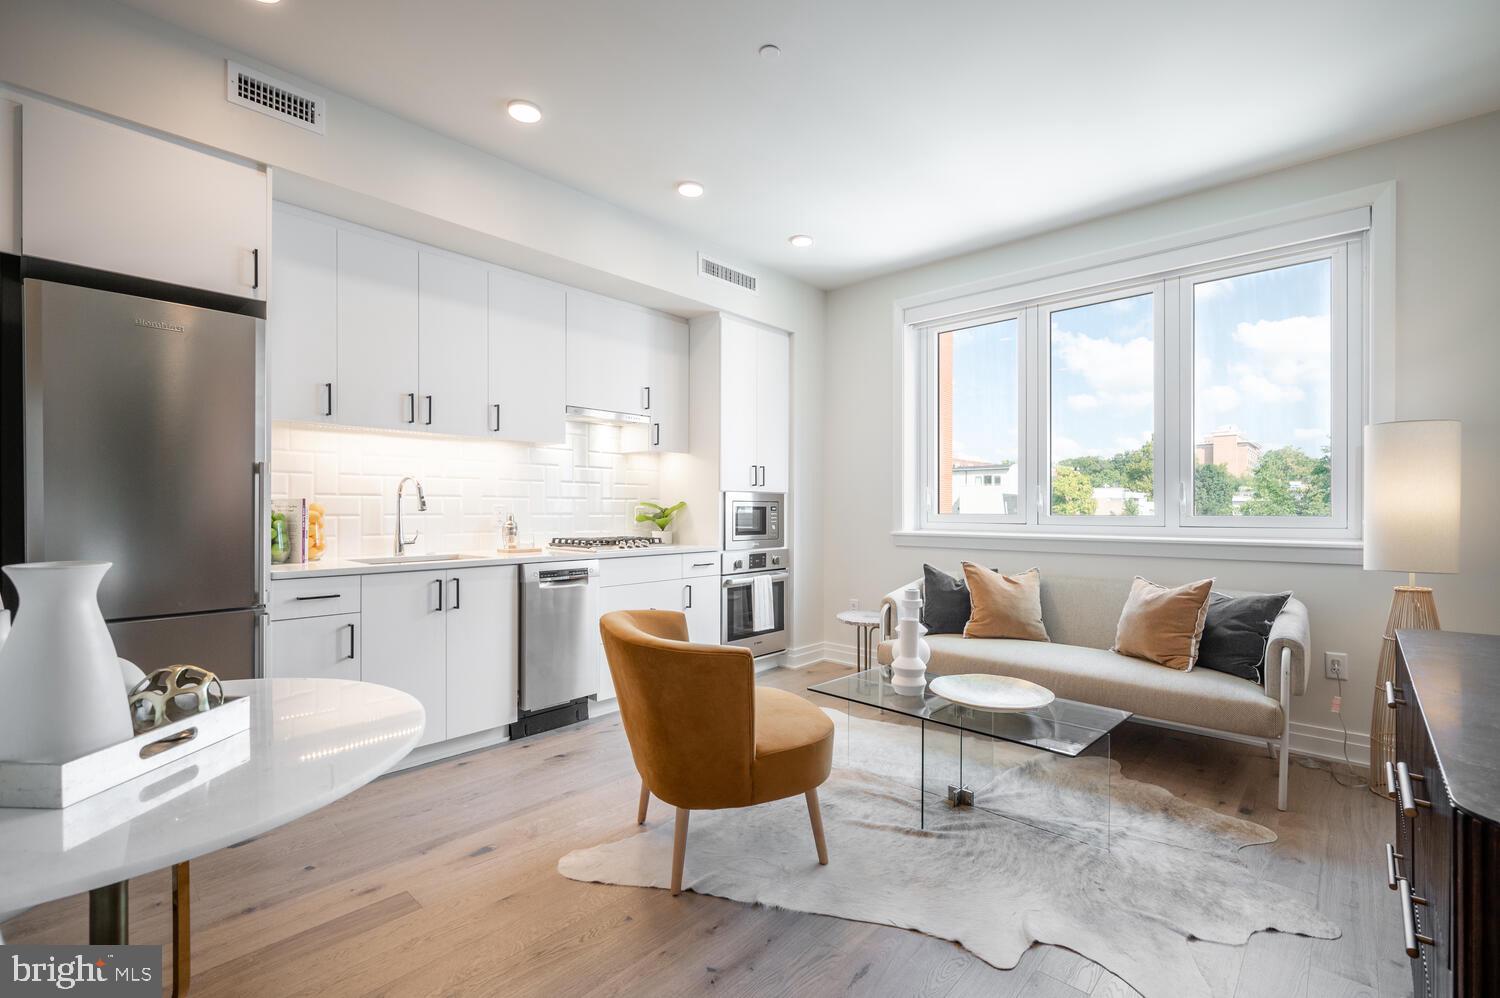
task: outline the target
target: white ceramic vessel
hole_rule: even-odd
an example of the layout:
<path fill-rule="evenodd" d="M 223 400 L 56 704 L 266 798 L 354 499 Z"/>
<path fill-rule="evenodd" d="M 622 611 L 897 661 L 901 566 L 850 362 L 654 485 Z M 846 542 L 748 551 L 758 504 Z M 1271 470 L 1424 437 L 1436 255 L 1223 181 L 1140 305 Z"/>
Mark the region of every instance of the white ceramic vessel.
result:
<path fill-rule="evenodd" d="M 921 597 L 917 588 L 907 588 L 897 606 L 897 632 L 896 653 L 891 666 L 891 686 L 898 694 L 916 696 L 922 693 L 926 685 L 926 664 L 931 651 L 922 637 L 927 630 L 920 622 Z"/>
<path fill-rule="evenodd" d="M 64 762 L 132 737 L 133 731 L 118 658 L 97 602 L 98 585 L 111 565 L 107 562 L 43 562 L 7 566 L 3 569 L 17 588 L 18 614 L 0 650 L 0 760 L 38 762 Z"/>

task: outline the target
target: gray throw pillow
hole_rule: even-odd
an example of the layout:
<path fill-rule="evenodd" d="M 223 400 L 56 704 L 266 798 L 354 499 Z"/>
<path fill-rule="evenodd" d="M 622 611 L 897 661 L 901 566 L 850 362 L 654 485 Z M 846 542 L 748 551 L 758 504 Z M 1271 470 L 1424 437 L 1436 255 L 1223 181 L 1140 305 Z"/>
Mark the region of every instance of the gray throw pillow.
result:
<path fill-rule="evenodd" d="M 1263 669 L 1269 634 L 1275 619 L 1292 595 L 1289 591 L 1275 594 L 1262 594 L 1234 597 L 1218 592 L 1211 592 L 1196 667 L 1215 670 L 1263 684 Z"/>
<path fill-rule="evenodd" d="M 924 563 L 924 602 L 921 613 L 921 621 L 927 628 L 929 634 L 962 633 L 970 617 L 971 611 L 971 598 L 965 579 L 961 576 L 955 577 Z"/>

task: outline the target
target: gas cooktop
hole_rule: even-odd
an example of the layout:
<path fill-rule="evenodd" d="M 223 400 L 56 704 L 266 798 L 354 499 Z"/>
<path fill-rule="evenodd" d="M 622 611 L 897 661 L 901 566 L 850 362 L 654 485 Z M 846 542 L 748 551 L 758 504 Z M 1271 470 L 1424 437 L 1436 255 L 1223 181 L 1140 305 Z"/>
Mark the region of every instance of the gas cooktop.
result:
<path fill-rule="evenodd" d="M 550 540 L 548 547 L 557 550 L 588 552 L 616 551 L 648 548 L 661 543 L 661 538 L 657 536 L 635 535 L 620 535 L 618 536 L 589 536 L 555 537 Z"/>

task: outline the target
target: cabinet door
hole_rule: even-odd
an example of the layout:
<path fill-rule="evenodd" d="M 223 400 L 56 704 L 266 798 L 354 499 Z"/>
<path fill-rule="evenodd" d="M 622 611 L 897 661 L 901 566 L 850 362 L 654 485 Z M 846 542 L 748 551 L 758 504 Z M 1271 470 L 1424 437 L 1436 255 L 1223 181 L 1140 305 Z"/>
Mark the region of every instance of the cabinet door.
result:
<path fill-rule="evenodd" d="M 22 111 L 21 175 L 22 249 L 27 255 L 248 298 L 265 298 L 268 287 L 270 202 L 268 178 L 262 170 L 37 100 L 28 100 Z"/>
<path fill-rule="evenodd" d="M 790 336 L 772 330 L 758 329 L 756 333 L 756 439 L 757 463 L 762 467 L 760 489 L 773 492 L 788 492 L 790 453 Z"/>
<path fill-rule="evenodd" d="M 488 374 L 487 273 L 480 265 L 441 254 L 422 252 L 419 257 L 419 306 L 418 425 L 433 432 L 479 436 L 487 433 Z"/>
<path fill-rule="evenodd" d="M 362 679 L 359 655 L 362 636 L 360 632 L 360 613 L 317 616 L 273 621 L 270 625 L 270 654 L 266 667 L 267 678 L 327 678 L 357 680 Z"/>
<path fill-rule="evenodd" d="M 758 489 L 758 465 L 756 443 L 757 402 L 756 397 L 757 337 L 758 329 L 723 315 L 721 322 L 721 489 L 728 491 L 744 491 Z"/>
<path fill-rule="evenodd" d="M 518 715 L 518 569 L 513 566 L 499 566 L 449 571 L 446 619 L 446 736 L 450 739 L 516 722 Z"/>
<path fill-rule="evenodd" d="M 337 269 L 337 230 L 333 225 L 277 206 L 273 216 L 276 251 L 271 277 L 275 290 L 268 303 L 267 346 L 272 417 L 281 420 L 329 422 L 336 419 L 338 400 L 337 365 L 338 320 Z"/>
<path fill-rule="evenodd" d="M 649 450 L 686 453 L 690 450 L 689 412 L 689 331 L 686 323 L 670 316 L 652 316 L 652 340 L 649 352 L 649 408 L 646 413 L 650 417 Z"/>
<path fill-rule="evenodd" d="M 567 404 L 611 412 L 644 413 L 649 382 L 649 354 L 652 338 L 652 316 L 644 311 L 582 293 L 568 292 L 567 297 Z"/>
<path fill-rule="evenodd" d="M 343 229 L 338 232 L 338 356 L 339 386 L 338 423 L 375 428 L 415 428 L 418 386 L 418 254 L 414 244 Z"/>
<path fill-rule="evenodd" d="M 361 670 L 364 681 L 392 687 L 414 696 L 426 710 L 426 728 L 418 744 L 425 745 L 446 739 L 446 641 L 445 637 L 446 575 L 442 572 L 392 572 L 361 577 L 361 606 L 366 640 L 361 650 Z"/>
<path fill-rule="evenodd" d="M 606 587 L 599 589 L 599 612 L 601 616 L 614 611 L 652 609 L 681 611 L 684 603 L 683 586 L 680 580 L 661 581 Z M 599 655 L 600 670 L 598 700 L 602 701 L 615 698 L 615 691 L 607 660 L 601 648 Z"/>
<path fill-rule="evenodd" d="M 494 437 L 529 442 L 564 442 L 566 434 L 564 417 L 567 371 L 567 294 L 561 286 L 493 269 L 489 272 L 488 321 L 488 400 L 487 425 Z"/>
<path fill-rule="evenodd" d="M 715 645 L 721 644 L 720 597 L 720 579 L 716 575 L 681 580 L 683 611 L 687 619 L 689 638 L 693 643 Z"/>

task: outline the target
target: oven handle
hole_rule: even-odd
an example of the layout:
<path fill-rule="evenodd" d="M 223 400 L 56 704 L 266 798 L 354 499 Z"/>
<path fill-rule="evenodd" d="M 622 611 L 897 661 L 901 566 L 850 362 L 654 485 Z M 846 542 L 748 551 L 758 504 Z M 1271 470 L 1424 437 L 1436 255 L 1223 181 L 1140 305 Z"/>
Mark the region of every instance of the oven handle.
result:
<path fill-rule="evenodd" d="M 726 589 L 749 585 L 755 578 L 766 577 L 773 581 L 782 581 L 789 578 L 789 571 L 781 571 L 772 573 L 759 573 L 730 577 L 725 577 L 722 581 L 722 587 Z"/>

